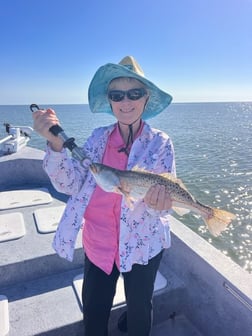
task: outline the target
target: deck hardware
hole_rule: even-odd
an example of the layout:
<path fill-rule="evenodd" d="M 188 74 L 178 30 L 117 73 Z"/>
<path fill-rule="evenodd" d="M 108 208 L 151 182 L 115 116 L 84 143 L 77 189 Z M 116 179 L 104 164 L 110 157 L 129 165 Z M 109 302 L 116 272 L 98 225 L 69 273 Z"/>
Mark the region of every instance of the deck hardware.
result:
<path fill-rule="evenodd" d="M 252 305 L 247 301 L 233 288 L 224 281 L 223 285 L 226 290 L 230 293 L 239 301 L 248 309 L 251 311 L 252 311 Z"/>

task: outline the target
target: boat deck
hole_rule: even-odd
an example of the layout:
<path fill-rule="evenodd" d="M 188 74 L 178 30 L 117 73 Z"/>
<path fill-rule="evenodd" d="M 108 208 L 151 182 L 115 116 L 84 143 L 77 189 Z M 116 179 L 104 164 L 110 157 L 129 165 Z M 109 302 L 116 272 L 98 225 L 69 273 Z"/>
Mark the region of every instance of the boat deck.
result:
<path fill-rule="evenodd" d="M 0 336 L 27 336 L 44 335 L 55 336 L 84 335 L 80 294 L 84 260 L 81 239 L 79 235 L 74 259 L 72 263 L 58 257 L 51 246 L 53 235 L 67 199 L 65 195 L 56 192 L 42 169 L 43 152 L 26 147 L 19 153 L 0 158 L 1 173 L 0 180 Z M 226 336 L 251 336 L 252 324 L 252 279 L 250 275 L 203 239 L 171 216 L 172 247 L 164 253 L 155 285 L 156 289 L 153 301 L 154 317 L 152 336 Z M 120 336 L 125 335 L 118 330 L 117 323 L 119 317 L 125 309 L 123 287 L 120 281 L 109 324 L 109 336 Z"/>
<path fill-rule="evenodd" d="M 18 187 L 0 193 L 0 220 L 2 224 L 0 228 L 0 251 L 1 257 L 0 268 L 1 272 L 0 283 L 0 294 L 8 298 L 8 317 L 3 311 L 1 327 L 9 323 L 9 336 L 56 335 L 83 335 L 81 293 L 83 269 L 83 253 L 81 241 L 81 237 L 79 236 L 73 264 L 58 257 L 52 249 L 51 244 L 56 227 L 65 206 L 66 197 L 58 193 L 50 186 L 31 185 L 28 189 L 18 189 Z M 174 336 L 201 335 L 185 316 L 178 311 L 179 302 L 185 294 L 184 285 L 172 272 L 168 280 L 159 273 L 155 284 L 154 310 L 155 309 L 153 335 L 168 335 L 171 331 Z M 117 319 L 125 309 L 125 302 L 122 279 L 118 283 L 117 292 L 111 314 L 110 329 L 110 335 L 123 335 L 117 328 Z"/>

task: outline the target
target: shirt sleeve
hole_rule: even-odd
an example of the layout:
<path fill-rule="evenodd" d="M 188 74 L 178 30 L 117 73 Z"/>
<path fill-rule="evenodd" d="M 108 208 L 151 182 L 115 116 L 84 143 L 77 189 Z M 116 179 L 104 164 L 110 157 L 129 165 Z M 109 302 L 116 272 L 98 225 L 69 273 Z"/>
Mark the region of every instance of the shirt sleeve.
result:
<path fill-rule="evenodd" d="M 108 134 L 113 126 L 112 125 L 108 127 L 102 127 L 94 129 L 92 133 L 85 142 L 82 148 L 85 159 L 81 162 L 71 157 L 64 147 L 61 152 L 54 152 L 48 144 L 43 162 L 43 166 L 53 185 L 57 191 L 70 195 L 77 194 L 81 189 L 86 179 L 89 175 L 89 166 L 92 161 L 96 161 L 100 162 L 106 142 L 107 136 L 103 134 Z"/>
<path fill-rule="evenodd" d="M 75 194 L 80 190 L 87 175 L 88 167 L 82 166 L 80 162 L 73 158 L 69 156 L 65 148 L 60 152 L 56 152 L 52 150 L 48 144 L 43 162 L 43 167 L 50 179 L 52 183 L 56 190 L 65 194 L 71 195 Z"/>

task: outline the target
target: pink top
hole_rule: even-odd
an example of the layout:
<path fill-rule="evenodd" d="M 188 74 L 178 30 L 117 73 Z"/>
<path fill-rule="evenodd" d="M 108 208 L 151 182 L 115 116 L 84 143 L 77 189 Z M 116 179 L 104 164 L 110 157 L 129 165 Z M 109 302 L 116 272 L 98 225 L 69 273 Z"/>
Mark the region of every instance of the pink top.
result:
<path fill-rule="evenodd" d="M 122 196 L 118 194 L 105 192 L 97 185 L 85 212 L 85 223 L 83 231 L 83 242 L 84 248 L 89 260 L 105 272 L 105 273 L 110 274 L 115 262 L 119 270 L 120 268 L 119 253 L 119 228 L 121 209 L 121 200 Z M 121 136 L 118 124 L 117 125 L 113 132 L 109 136 L 102 162 L 103 163 L 117 169 L 126 169 L 128 158 L 124 152 L 119 153 L 118 150 L 125 146 L 122 136 Z M 137 133 L 135 138 L 139 136 L 143 128 L 144 123 L 141 121 L 141 125 Z"/>

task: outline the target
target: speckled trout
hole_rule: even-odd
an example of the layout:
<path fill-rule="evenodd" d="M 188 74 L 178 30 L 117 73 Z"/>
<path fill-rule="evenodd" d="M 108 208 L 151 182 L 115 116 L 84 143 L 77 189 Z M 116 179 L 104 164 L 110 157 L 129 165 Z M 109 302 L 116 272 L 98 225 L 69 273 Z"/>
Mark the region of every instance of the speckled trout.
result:
<path fill-rule="evenodd" d="M 144 198 L 149 188 L 157 184 L 164 185 L 166 192 L 168 192 L 172 201 L 172 209 L 179 214 L 182 215 L 190 211 L 197 213 L 202 217 L 212 235 L 217 236 L 223 231 L 224 231 L 230 222 L 235 219 L 235 215 L 227 211 L 215 208 L 202 204 L 189 193 L 182 181 L 176 178 L 171 174 L 167 173 L 163 174 L 155 174 L 136 168 L 132 170 L 118 170 L 100 163 L 91 163 L 90 169 L 98 185 L 106 192 L 114 192 L 123 195 L 128 206 L 132 208 L 134 202 Z"/>

